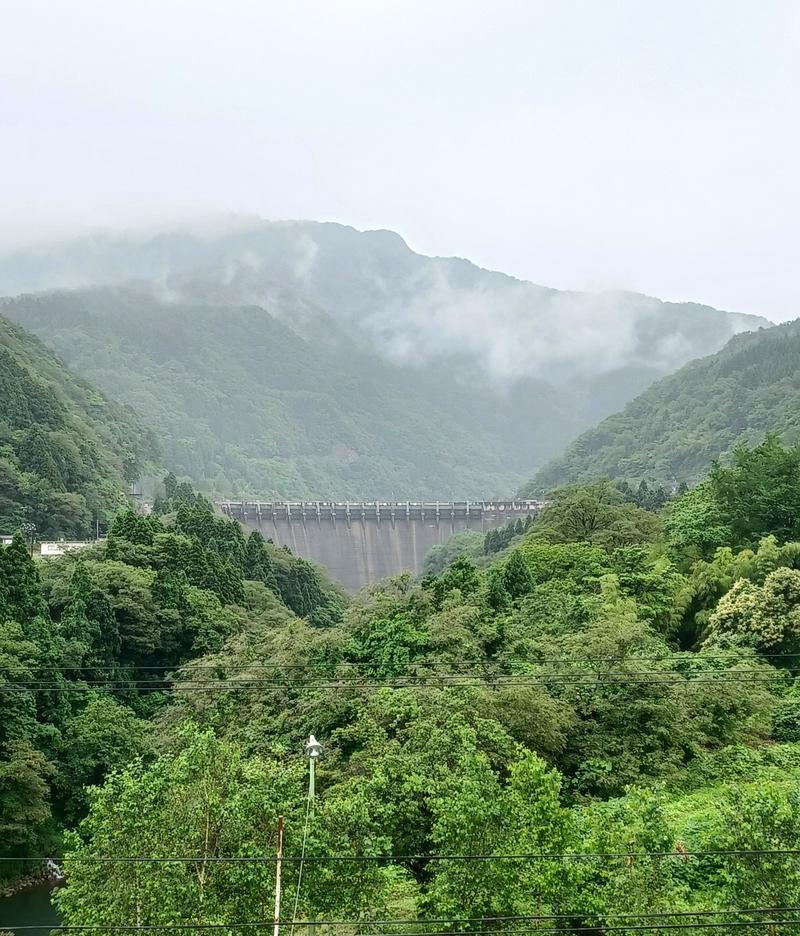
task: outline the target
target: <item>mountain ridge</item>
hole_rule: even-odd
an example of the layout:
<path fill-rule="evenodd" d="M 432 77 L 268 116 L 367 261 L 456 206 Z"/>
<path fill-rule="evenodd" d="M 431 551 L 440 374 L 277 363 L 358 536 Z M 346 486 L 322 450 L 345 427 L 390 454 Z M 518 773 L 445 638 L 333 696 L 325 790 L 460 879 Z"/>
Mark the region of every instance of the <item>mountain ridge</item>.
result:
<path fill-rule="evenodd" d="M 737 330 L 771 324 L 760 318 L 727 313 L 699 304 L 668 303 L 624 290 L 593 294 L 556 290 L 482 268 L 463 258 L 429 258 L 410 249 L 400 235 L 388 231 L 364 232 L 332 222 L 256 222 L 221 233 L 166 232 L 133 240 L 113 236 L 73 242 L 56 251 L 0 257 L 0 294 L 21 286 L 93 281 L 93 286 L 48 298 L 29 296 L 7 307 L 9 315 L 34 330 L 78 370 L 114 397 L 124 364 L 123 340 L 135 357 L 148 342 L 135 331 L 138 316 L 147 330 L 158 319 L 180 329 L 175 316 L 222 324 L 230 310 L 261 309 L 305 342 L 303 352 L 287 335 L 282 338 L 302 371 L 302 356 L 331 378 L 336 373 L 345 391 L 332 388 L 323 407 L 333 423 L 346 418 L 348 406 L 364 409 L 348 390 L 360 385 L 362 395 L 382 396 L 397 425 L 390 427 L 361 419 L 360 428 L 348 427 L 353 468 L 348 473 L 331 466 L 328 449 L 304 451 L 299 469 L 296 452 L 290 452 L 274 478 L 264 452 L 250 454 L 248 467 L 233 450 L 211 452 L 187 473 L 225 494 L 253 493 L 292 496 L 388 497 L 402 485 L 408 497 L 469 497 L 508 494 L 580 432 L 615 411 L 657 379 L 695 357 L 718 350 Z M 75 306 L 97 303 L 96 288 L 118 289 L 122 311 L 98 310 L 106 344 L 86 332 L 85 312 Z M 250 410 L 269 381 L 253 371 L 251 384 L 228 391 L 241 394 L 240 408 Z M 151 386 L 129 385 L 122 398 L 133 405 L 162 378 L 151 370 Z M 263 338 L 255 333 L 248 339 L 241 333 L 229 354 L 247 356 Z M 166 436 L 194 439 L 191 414 L 184 411 L 184 425 L 170 424 Z M 205 361 L 193 360 L 195 378 L 208 386 L 210 406 L 217 406 Z M 404 442 L 402 459 L 382 434 L 390 431 L 418 441 L 416 450 Z M 290 407 L 301 433 L 313 415 Z M 167 451 L 176 470 L 191 463 L 173 449 Z M 224 376 L 225 364 L 216 345 L 207 352 Z M 111 351 L 118 373 L 109 373 L 102 360 Z M 426 419 L 440 427 L 436 439 L 423 427 Z M 174 345 L 175 367 L 183 367 L 181 344 Z M 252 445 L 244 432 L 234 447 Z M 360 384 L 359 365 L 371 376 Z M 40 314 L 44 302 L 52 306 L 49 316 Z M 135 291 L 142 310 L 129 298 Z M 371 458 L 383 467 L 370 469 Z M 152 419 L 153 407 L 141 413 Z"/>

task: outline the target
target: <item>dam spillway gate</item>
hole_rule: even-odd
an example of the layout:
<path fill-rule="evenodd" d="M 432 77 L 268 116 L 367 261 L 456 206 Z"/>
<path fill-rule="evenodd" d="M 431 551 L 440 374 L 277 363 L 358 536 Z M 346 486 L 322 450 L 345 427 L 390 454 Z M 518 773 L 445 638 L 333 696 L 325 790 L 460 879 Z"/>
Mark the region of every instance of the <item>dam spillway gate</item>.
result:
<path fill-rule="evenodd" d="M 421 572 L 426 553 L 435 545 L 443 544 L 453 534 L 466 530 L 484 533 L 514 520 L 538 513 L 543 505 L 536 500 L 509 500 L 505 501 L 420 502 L 301 502 L 224 501 L 216 504 L 222 512 L 280 545 L 286 545 L 296 554 L 312 560 L 327 568 L 334 577 L 349 590 L 357 590 L 365 585 L 404 571 Z"/>

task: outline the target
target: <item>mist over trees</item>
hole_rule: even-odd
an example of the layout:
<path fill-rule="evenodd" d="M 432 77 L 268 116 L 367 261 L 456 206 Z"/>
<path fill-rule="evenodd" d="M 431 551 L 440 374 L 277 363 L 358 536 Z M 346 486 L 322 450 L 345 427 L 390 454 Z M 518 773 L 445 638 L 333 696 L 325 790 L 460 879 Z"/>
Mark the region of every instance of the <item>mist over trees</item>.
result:
<path fill-rule="evenodd" d="M 389 231 L 360 232 L 335 223 L 243 221 L 223 231 L 180 231 L 126 238 L 110 235 L 0 257 L 0 293 L 81 286 L 76 291 L 25 297 L 5 303 L 2 311 L 50 344 L 72 368 L 112 397 L 130 404 L 160 436 L 166 465 L 219 494 L 322 498 L 484 498 L 511 493 L 580 431 L 616 410 L 656 380 L 692 358 L 716 351 L 736 332 L 770 324 L 755 316 L 734 315 L 693 303 L 674 304 L 629 292 L 581 293 L 552 290 L 480 268 L 465 260 L 424 257 L 410 250 L 399 236 Z"/>
<path fill-rule="evenodd" d="M 5 4 L 0 29 L 0 658 L 0 936 L 638 936 L 800 936 L 800 320 L 797 315 L 800 10 L 797 3 L 455 2 L 104 2 Z"/>
<path fill-rule="evenodd" d="M 779 432 L 788 443 L 800 438 L 797 376 L 800 365 L 800 323 L 792 322 L 772 328 L 737 336 L 717 354 L 688 364 L 672 376 L 664 378 L 624 408 L 575 440 L 562 455 L 543 468 L 523 490 L 528 494 L 566 483 L 580 483 L 599 477 L 638 482 L 643 479 L 671 490 L 682 484 L 695 484 L 702 479 L 713 459 L 729 460 L 737 443 L 759 443 L 767 432 Z"/>

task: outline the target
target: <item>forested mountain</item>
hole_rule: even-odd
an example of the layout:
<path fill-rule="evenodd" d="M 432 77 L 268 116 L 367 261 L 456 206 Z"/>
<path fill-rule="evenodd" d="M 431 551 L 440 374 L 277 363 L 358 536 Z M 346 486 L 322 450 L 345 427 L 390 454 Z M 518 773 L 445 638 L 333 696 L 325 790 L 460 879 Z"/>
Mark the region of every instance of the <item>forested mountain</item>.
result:
<path fill-rule="evenodd" d="M 800 320 L 769 329 L 735 336 L 719 353 L 691 363 L 655 384 L 623 409 L 579 437 L 562 456 L 544 467 L 524 490 L 529 494 L 567 483 L 582 482 L 600 477 L 631 481 L 643 480 L 674 486 L 682 482 L 692 484 L 702 477 L 713 459 L 727 456 L 738 442 L 757 442 L 768 432 L 780 432 L 788 442 L 800 438 Z"/>
<path fill-rule="evenodd" d="M 144 292 L 120 288 L 23 297 L 0 307 L 56 346 L 69 364 L 116 397 L 131 405 L 158 434 L 165 461 L 179 473 L 208 482 L 213 490 L 227 495 L 245 492 L 312 498 L 402 497 L 494 494 L 512 489 L 518 474 L 500 460 L 496 443 L 497 427 L 509 425 L 502 417 L 492 424 L 488 404 L 476 398 L 469 412 L 463 412 L 464 394 L 441 383 L 442 393 L 427 386 L 425 378 L 383 361 L 369 351 L 348 346 L 342 337 L 326 343 L 306 340 L 261 308 L 160 302 Z M 328 337 L 338 338 L 336 326 L 329 322 Z M 476 410 L 486 419 L 473 422 Z"/>
<path fill-rule="evenodd" d="M 399 236 L 387 231 L 360 232 L 334 223 L 243 221 L 223 230 L 123 237 L 101 236 L 0 258 L 0 294 L 79 287 L 75 293 L 12 303 L 5 312 L 36 332 L 87 378 L 139 409 L 164 435 L 168 463 L 225 494 L 250 492 L 322 497 L 482 496 L 509 491 L 583 429 L 622 406 L 653 381 L 695 357 L 718 350 L 735 332 L 770 324 L 754 316 L 734 315 L 691 303 L 675 304 L 628 292 L 586 294 L 549 289 L 480 268 L 465 260 L 424 257 L 410 250 Z M 122 293 L 85 291 L 96 284 L 127 287 Z"/>
<path fill-rule="evenodd" d="M 153 440 L 134 413 L 127 407 L 114 403 L 81 379 L 74 376 L 38 339 L 0 316 L 0 532 L 13 532 L 24 524 L 33 524 L 38 535 L 85 535 L 94 529 L 96 520 L 106 523 L 125 502 L 131 482 L 155 453 Z"/>

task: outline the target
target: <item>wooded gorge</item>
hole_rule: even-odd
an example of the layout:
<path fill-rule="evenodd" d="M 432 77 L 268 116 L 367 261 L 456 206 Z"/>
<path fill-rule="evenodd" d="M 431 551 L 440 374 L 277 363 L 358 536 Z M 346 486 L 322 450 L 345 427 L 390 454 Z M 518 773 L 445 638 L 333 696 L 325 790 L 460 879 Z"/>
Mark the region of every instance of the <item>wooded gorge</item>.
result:
<path fill-rule="evenodd" d="M 606 482 L 556 490 L 542 515 L 476 564 L 456 552 L 437 575 L 389 580 L 350 601 L 306 563 L 217 516 L 187 485 L 168 478 L 157 518 L 120 512 L 104 545 L 37 566 L 19 539 L 1 552 L 3 772 L 0 778 L 0 826 L 9 850 L 3 873 L 21 872 L 32 856 L 57 855 L 67 880 L 56 901 L 68 925 L 213 926 L 233 934 L 243 922 L 271 920 L 278 816 L 284 816 L 284 916 L 338 932 L 390 932 L 631 930 L 688 923 L 711 932 L 747 921 L 795 919 L 800 893 L 796 840 L 800 826 L 800 701 L 795 686 L 800 640 L 800 453 L 771 438 L 757 448 L 740 448 L 731 467 L 716 466 L 700 486 L 652 513 Z M 312 733 L 322 741 L 313 809 L 309 810 L 304 741 Z"/>
<path fill-rule="evenodd" d="M 657 380 L 693 358 L 717 351 L 735 334 L 771 324 L 761 317 L 727 312 L 695 303 L 670 303 L 632 292 L 584 293 L 550 289 L 454 258 L 428 257 L 413 251 L 392 231 L 358 231 L 345 225 L 242 219 L 230 229 L 200 233 L 182 229 L 141 237 L 98 236 L 0 258 L 0 281 L 1 313 L 31 331 L 61 356 L 69 367 L 109 396 L 129 404 L 157 437 L 166 467 L 192 479 L 209 496 L 338 500 L 490 499 L 509 495 L 583 430 L 622 407 Z"/>
<path fill-rule="evenodd" d="M 796 2 L 455 0 L 42 2 L 5 3 L 0 25 L 0 936 L 800 936 L 800 325 L 796 268 L 800 235 L 800 5 Z"/>

